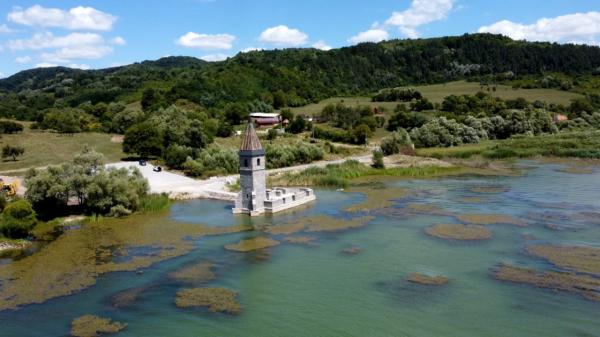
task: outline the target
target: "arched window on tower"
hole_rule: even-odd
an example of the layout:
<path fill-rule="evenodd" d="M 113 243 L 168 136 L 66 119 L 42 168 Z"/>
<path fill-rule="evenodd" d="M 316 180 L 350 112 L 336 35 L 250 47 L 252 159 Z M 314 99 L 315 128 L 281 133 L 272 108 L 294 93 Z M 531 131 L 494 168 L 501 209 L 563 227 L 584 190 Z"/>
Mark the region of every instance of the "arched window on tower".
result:
<path fill-rule="evenodd" d="M 248 159 L 244 159 L 244 167 L 248 167 Z"/>
<path fill-rule="evenodd" d="M 261 162 L 259 157 L 257 160 L 257 166 L 258 166 L 262 165 L 260 164 Z"/>

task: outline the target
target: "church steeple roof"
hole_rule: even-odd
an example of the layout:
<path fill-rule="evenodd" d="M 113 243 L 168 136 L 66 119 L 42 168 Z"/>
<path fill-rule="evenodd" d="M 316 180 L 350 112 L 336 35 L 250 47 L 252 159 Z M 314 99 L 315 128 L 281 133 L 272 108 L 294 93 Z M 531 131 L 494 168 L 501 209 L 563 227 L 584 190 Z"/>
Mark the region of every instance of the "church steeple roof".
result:
<path fill-rule="evenodd" d="M 254 128 L 254 124 L 252 122 L 248 122 L 244 135 L 240 149 L 242 151 L 248 151 L 263 150 L 257 134 Z"/>

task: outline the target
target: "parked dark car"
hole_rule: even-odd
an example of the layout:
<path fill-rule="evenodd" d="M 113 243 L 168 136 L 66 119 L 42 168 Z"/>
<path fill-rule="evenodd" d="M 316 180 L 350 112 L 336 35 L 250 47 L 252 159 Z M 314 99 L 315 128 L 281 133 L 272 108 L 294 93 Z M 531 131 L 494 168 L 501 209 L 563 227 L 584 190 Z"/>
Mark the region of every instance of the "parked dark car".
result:
<path fill-rule="evenodd" d="M 158 166 L 157 166 L 153 168 L 153 171 L 156 172 L 162 172 L 162 167 Z"/>
<path fill-rule="evenodd" d="M 142 166 L 146 166 L 146 164 L 147 164 L 145 160 L 139 160 L 139 165 Z"/>

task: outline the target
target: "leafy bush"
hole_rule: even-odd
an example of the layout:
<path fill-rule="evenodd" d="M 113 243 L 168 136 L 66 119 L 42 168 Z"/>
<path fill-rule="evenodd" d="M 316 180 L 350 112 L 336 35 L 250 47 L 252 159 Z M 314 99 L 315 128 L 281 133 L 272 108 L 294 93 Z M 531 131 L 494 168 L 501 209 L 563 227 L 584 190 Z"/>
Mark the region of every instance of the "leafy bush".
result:
<path fill-rule="evenodd" d="M 10 134 L 22 132 L 24 129 L 23 125 L 19 123 L 11 121 L 0 121 L 0 133 L 5 134 Z"/>
<path fill-rule="evenodd" d="M 421 147 L 446 147 L 479 142 L 479 138 L 475 129 L 459 123 L 454 120 L 449 120 L 444 117 L 440 117 L 432 120 L 420 128 L 411 130 L 410 135 L 416 146 Z"/>
<path fill-rule="evenodd" d="M 22 155 L 26 152 L 25 151 L 24 147 L 18 146 L 13 146 L 6 144 L 2 149 L 2 157 L 3 159 L 12 158 L 13 162 L 14 160 L 15 162 L 17 157 Z"/>
<path fill-rule="evenodd" d="M 324 152 L 322 148 L 318 146 L 302 142 L 298 142 L 293 145 L 268 145 L 266 148 L 267 166 L 269 169 L 276 168 L 287 167 L 300 164 L 306 164 L 314 161 L 323 159 L 324 155 Z"/>
<path fill-rule="evenodd" d="M 420 92 L 412 88 L 393 88 L 391 89 L 386 89 L 380 90 L 377 94 L 372 97 L 372 102 L 393 102 L 398 101 L 405 102 L 409 102 L 414 99 L 417 100 L 423 98 Z"/>
<path fill-rule="evenodd" d="M 372 158 L 372 167 L 377 169 L 381 169 L 385 168 L 384 159 L 384 155 L 382 151 L 379 149 L 377 149 L 373 151 Z"/>
<path fill-rule="evenodd" d="M 215 147 L 202 151 L 196 159 L 188 157 L 182 166 L 187 175 L 194 176 L 205 176 L 214 175 L 233 174 L 238 172 L 239 166 L 239 162 L 238 153 L 234 150 Z"/>
<path fill-rule="evenodd" d="M 410 136 L 407 131 L 403 129 L 399 129 L 398 131 L 394 132 L 389 136 L 382 139 L 380 145 L 383 154 L 387 156 L 400 153 L 403 148 L 412 146 L 412 142 Z"/>
<path fill-rule="evenodd" d="M 29 231 L 36 225 L 36 214 L 28 201 L 23 199 L 19 199 L 7 205 L 2 213 L 0 220 L 0 235 L 13 239 L 26 237 L 29 235 Z"/>

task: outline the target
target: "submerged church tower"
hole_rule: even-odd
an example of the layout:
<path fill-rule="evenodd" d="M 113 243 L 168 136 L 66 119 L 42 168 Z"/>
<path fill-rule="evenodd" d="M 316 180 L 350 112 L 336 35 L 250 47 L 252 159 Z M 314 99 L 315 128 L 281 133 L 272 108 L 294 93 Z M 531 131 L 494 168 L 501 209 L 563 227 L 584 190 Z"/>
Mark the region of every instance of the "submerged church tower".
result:
<path fill-rule="evenodd" d="M 239 158 L 240 166 L 239 170 L 241 191 L 236 200 L 233 212 L 241 214 L 248 214 L 252 216 L 261 214 L 265 212 L 266 186 L 266 162 L 265 151 L 262 147 L 252 122 L 249 122 L 246 127 L 239 153 Z"/>

